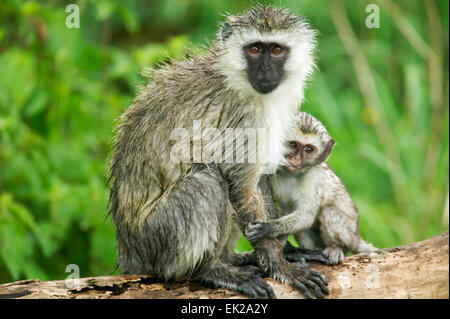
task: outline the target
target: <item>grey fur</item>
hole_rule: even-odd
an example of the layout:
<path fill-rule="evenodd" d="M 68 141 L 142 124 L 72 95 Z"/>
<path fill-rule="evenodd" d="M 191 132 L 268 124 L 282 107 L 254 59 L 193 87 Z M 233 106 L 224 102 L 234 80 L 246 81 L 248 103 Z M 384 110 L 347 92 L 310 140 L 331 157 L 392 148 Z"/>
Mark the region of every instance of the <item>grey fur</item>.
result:
<path fill-rule="evenodd" d="M 288 32 L 291 31 L 296 31 L 299 25 L 304 25 L 305 28 L 309 28 L 302 18 L 295 15 L 289 12 L 285 9 L 276 8 L 271 6 L 267 7 L 259 5 L 245 13 L 240 15 L 226 17 L 227 21 L 223 25 L 221 29 L 221 38 L 224 42 L 233 32 L 237 32 L 244 30 L 254 29 L 260 32 L 271 32 L 276 30 L 280 30 Z"/>
<path fill-rule="evenodd" d="M 174 164 L 169 163 L 170 151 L 175 142 L 168 137 L 175 127 L 190 128 L 194 120 L 202 120 L 202 126 L 221 129 L 232 128 L 257 128 L 258 109 L 250 106 L 258 104 L 251 94 L 243 94 L 234 88 L 230 88 L 221 70 L 224 66 L 218 62 L 223 55 L 228 33 L 233 33 L 235 28 L 261 29 L 304 27 L 300 20 L 283 10 L 260 6 L 250 12 L 229 17 L 221 34 L 225 41 L 215 42 L 207 54 L 192 57 L 180 62 L 175 61 L 151 72 L 151 81 L 120 118 L 110 165 L 110 212 L 116 225 L 118 257 L 118 266 L 125 273 L 146 273 L 163 280 L 197 279 L 214 285 L 237 290 L 253 297 L 275 298 L 274 292 L 262 277 L 259 268 L 252 266 L 242 266 L 256 261 L 267 273 L 301 290 L 307 297 L 311 297 L 310 291 L 318 297 L 327 292 L 326 281 L 317 273 L 304 266 L 289 263 L 282 258 L 282 247 L 276 239 L 266 239 L 255 244 L 255 254 L 235 254 L 234 249 L 242 230 L 256 218 L 268 219 L 258 187 L 261 169 L 260 164 L 190 163 L 181 162 Z"/>
<path fill-rule="evenodd" d="M 301 247 L 312 250 L 321 250 L 327 264 L 337 264 L 343 261 L 345 253 L 349 252 L 358 253 L 377 250 L 373 246 L 367 243 L 360 237 L 359 226 L 359 214 L 345 186 L 326 162 L 331 150 L 326 150 L 327 145 L 333 146 L 334 142 L 323 125 L 319 121 L 309 114 L 301 112 L 298 117 L 298 131 L 294 134 L 292 139 L 300 142 L 308 140 L 305 144 L 311 144 L 317 147 L 318 151 L 308 162 L 302 162 L 300 168 L 294 173 L 289 173 L 281 169 L 277 176 L 271 177 L 270 183 L 284 216 L 267 222 L 258 222 L 247 229 L 246 236 L 253 241 L 269 236 L 286 238 L 287 234 L 293 234 Z M 303 251 L 299 251 L 288 245 L 284 252 L 286 257 L 290 260 L 299 260 L 302 256 Z"/>

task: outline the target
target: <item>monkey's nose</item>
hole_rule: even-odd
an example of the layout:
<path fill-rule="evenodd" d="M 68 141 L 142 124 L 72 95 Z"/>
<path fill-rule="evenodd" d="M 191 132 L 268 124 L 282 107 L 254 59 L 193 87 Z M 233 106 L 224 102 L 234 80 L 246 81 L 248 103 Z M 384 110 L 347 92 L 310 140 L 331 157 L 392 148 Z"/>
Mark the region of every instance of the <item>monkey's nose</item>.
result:
<path fill-rule="evenodd" d="M 273 78 L 272 73 L 270 70 L 270 69 L 266 70 L 262 70 L 260 73 L 259 71 L 256 78 L 258 82 L 270 82 L 270 79 Z"/>

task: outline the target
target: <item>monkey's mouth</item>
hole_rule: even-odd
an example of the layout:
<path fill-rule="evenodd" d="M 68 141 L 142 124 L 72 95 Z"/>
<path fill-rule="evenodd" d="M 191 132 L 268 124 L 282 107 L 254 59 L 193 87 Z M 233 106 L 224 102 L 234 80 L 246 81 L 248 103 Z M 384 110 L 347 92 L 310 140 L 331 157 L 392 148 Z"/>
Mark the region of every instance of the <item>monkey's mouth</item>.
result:
<path fill-rule="evenodd" d="M 300 165 L 294 165 L 288 162 L 286 166 L 284 166 L 285 170 L 287 170 L 289 173 L 293 173 L 299 170 Z"/>
<path fill-rule="evenodd" d="M 263 94 L 269 93 L 274 90 L 277 86 L 279 84 L 275 83 L 271 83 L 267 81 L 261 81 L 263 82 L 259 82 L 255 85 L 255 89 L 259 92 Z"/>

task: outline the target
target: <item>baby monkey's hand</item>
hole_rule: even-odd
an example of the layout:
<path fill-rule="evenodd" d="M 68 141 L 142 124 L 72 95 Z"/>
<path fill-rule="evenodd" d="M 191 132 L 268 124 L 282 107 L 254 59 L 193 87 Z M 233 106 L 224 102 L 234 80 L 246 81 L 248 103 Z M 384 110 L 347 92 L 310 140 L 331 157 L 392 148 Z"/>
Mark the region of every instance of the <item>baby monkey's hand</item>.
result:
<path fill-rule="evenodd" d="M 253 223 L 248 225 L 246 230 L 245 232 L 245 236 L 250 243 L 259 241 L 260 240 L 264 238 L 271 237 L 275 237 L 275 228 L 272 222 L 270 221 L 265 222 L 263 221 L 256 221 Z"/>

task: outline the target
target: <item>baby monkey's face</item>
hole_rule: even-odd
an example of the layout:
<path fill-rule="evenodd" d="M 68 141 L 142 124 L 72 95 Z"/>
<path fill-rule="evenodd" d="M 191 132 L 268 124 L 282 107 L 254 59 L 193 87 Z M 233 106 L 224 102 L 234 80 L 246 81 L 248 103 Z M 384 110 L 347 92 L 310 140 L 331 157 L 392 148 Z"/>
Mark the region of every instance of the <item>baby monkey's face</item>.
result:
<path fill-rule="evenodd" d="M 286 144 L 285 165 L 284 170 L 289 173 L 294 174 L 299 173 L 303 173 L 312 166 L 320 164 L 327 160 L 335 144 L 334 140 L 327 134 L 322 134 L 322 135 L 311 133 L 304 133 L 299 130 Z"/>
<path fill-rule="evenodd" d="M 317 146 L 298 138 L 293 140 L 288 141 L 287 146 L 288 151 L 285 156 L 286 160 L 286 164 L 285 168 L 288 172 L 293 173 L 299 172 L 308 167 L 312 165 L 317 156 L 318 152 Z"/>

